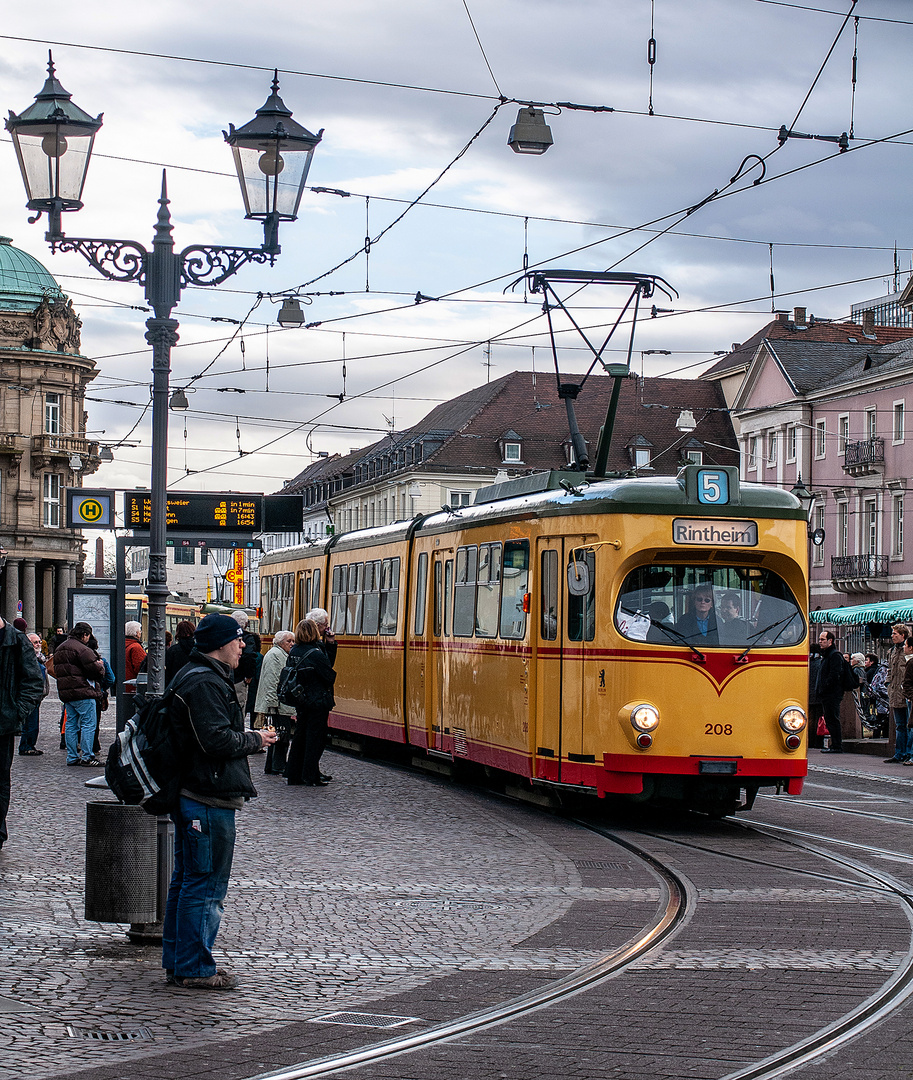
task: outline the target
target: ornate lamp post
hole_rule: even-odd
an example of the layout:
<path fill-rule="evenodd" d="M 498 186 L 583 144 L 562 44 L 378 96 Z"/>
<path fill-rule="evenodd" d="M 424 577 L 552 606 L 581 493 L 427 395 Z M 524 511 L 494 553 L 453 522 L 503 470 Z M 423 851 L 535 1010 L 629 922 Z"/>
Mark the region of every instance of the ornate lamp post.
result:
<path fill-rule="evenodd" d="M 12 136 L 28 198 L 28 208 L 37 212 L 32 223 L 44 213 L 49 217 L 46 238 L 53 251 L 76 251 L 109 280 L 141 283 L 155 316 L 146 321 L 146 339 L 153 347 L 152 450 L 149 595 L 149 693 L 160 694 L 164 691 L 165 610 L 168 593 L 166 559 L 167 452 L 170 352 L 178 340 L 179 323 L 171 317 L 185 285 L 219 286 L 247 263 L 273 263 L 279 251 L 278 222 L 295 220 L 313 154 L 323 132 L 314 135 L 296 123 L 279 96 L 276 71 L 269 98 L 251 122 L 224 134 L 233 152 L 248 218 L 264 222 L 264 244 L 259 248 L 194 245 L 175 253 L 164 172 L 158 213 L 151 251 L 133 241 L 66 237 L 61 230 L 61 213 L 82 209 L 81 197 L 94 138 L 102 123 L 102 114 L 94 119 L 73 103 L 70 94 L 60 85 L 49 53 L 48 79 L 32 105 L 17 116 L 11 111 L 5 125 Z"/>

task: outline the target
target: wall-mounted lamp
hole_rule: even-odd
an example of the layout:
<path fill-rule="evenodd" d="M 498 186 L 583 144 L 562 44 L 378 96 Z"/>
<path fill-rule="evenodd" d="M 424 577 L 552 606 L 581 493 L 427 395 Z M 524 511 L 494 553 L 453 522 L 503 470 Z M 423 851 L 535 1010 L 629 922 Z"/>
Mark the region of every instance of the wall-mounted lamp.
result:
<path fill-rule="evenodd" d="M 69 458 L 69 468 L 74 471 L 80 471 L 83 467 L 83 462 L 81 456 L 77 454 L 71 454 Z"/>
<path fill-rule="evenodd" d="M 537 155 L 544 154 L 553 143 L 551 131 L 545 121 L 543 110 L 530 106 L 519 109 L 516 122 L 510 129 L 508 144 L 515 153 Z"/>
<path fill-rule="evenodd" d="M 113 452 L 111 448 L 107 446 L 102 446 L 99 451 L 99 460 L 104 463 L 109 463 L 115 460 Z"/>

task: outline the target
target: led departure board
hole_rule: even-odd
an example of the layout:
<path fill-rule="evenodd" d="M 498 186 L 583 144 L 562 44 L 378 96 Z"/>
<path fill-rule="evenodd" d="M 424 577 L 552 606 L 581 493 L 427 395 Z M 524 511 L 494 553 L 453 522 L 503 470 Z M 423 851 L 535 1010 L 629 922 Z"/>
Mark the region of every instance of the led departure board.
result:
<path fill-rule="evenodd" d="M 196 532 L 254 533 L 262 531 L 262 508 L 263 496 L 259 494 L 236 494 L 188 493 L 167 496 L 167 509 L 166 528 L 170 530 Z M 147 491 L 125 492 L 125 526 L 139 531 L 149 531 L 151 518 L 151 493 Z"/>

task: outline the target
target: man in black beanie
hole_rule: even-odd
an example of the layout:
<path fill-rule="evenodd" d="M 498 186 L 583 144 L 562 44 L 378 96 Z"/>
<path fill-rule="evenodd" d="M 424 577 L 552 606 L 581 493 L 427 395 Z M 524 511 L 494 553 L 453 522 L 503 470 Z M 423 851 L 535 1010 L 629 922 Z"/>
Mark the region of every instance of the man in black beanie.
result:
<path fill-rule="evenodd" d="M 277 741 L 274 730 L 245 731 L 232 677 L 244 646 L 241 628 L 233 618 L 210 613 L 197 625 L 189 663 L 178 672 L 172 685 L 175 695 L 172 717 L 186 750 L 186 768 L 178 806 L 171 815 L 175 828 L 174 871 L 168 895 L 163 930 L 163 964 L 168 984 L 194 989 L 233 989 L 238 985 L 235 976 L 217 967 L 211 952 L 219 927 L 230 875 L 235 839 L 235 812 L 256 795 L 246 757 Z"/>

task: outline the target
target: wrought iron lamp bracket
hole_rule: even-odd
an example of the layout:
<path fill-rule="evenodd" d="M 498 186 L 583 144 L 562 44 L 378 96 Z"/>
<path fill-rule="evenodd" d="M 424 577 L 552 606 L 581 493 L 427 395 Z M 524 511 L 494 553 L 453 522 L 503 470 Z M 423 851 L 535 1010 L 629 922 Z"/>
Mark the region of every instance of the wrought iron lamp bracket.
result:
<path fill-rule="evenodd" d="M 143 246 L 133 241 L 81 238 L 72 238 L 60 235 L 51 239 L 52 252 L 77 252 L 82 256 L 103 276 L 111 280 L 121 282 L 137 281 L 143 283 L 145 278 L 147 251 Z"/>
<path fill-rule="evenodd" d="M 275 253 L 266 251 L 261 248 L 251 248 L 195 245 L 184 249 L 179 256 L 181 265 L 181 286 L 193 285 L 200 286 L 217 286 L 231 277 L 246 263 L 275 263 Z"/>

